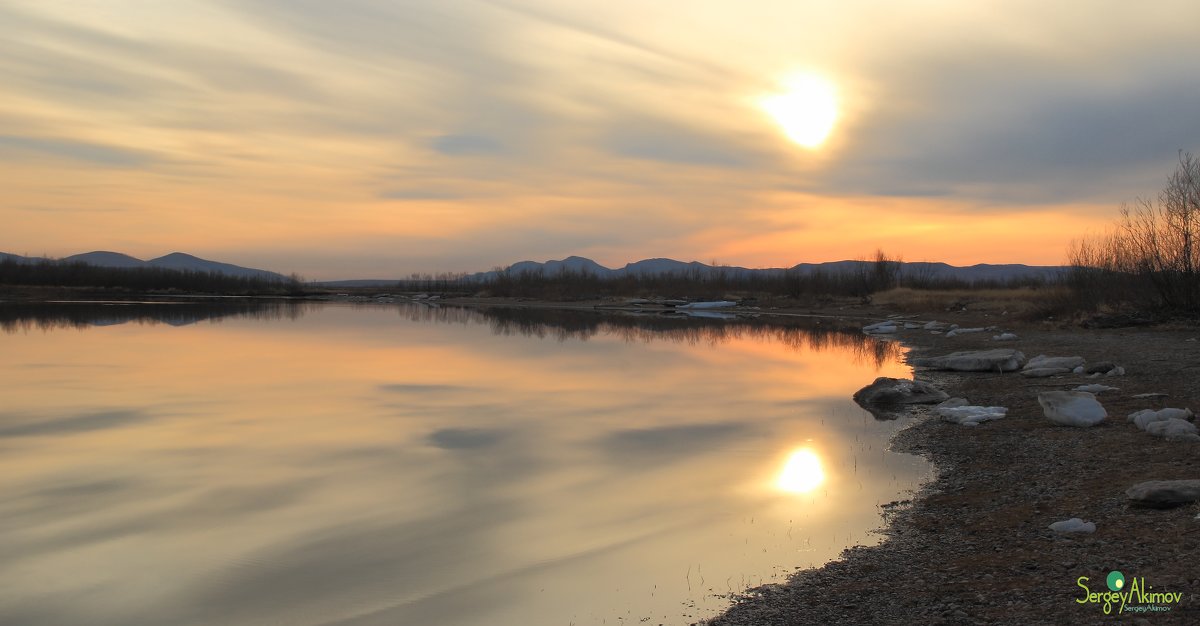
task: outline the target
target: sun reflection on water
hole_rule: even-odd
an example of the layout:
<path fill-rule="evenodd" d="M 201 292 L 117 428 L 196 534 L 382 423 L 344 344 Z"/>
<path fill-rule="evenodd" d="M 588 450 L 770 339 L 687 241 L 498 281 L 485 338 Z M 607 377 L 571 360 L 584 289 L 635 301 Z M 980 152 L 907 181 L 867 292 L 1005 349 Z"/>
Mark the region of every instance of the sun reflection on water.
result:
<path fill-rule="evenodd" d="M 795 451 L 791 454 L 778 476 L 776 484 L 779 489 L 791 493 L 807 493 L 823 483 L 826 478 L 818 454 L 807 448 Z"/>

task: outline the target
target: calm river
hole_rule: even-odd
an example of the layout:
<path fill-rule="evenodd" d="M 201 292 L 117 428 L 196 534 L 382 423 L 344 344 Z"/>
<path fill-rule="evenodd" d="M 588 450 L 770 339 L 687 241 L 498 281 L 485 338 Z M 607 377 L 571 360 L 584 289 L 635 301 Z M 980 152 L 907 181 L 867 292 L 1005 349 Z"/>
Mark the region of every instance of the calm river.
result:
<path fill-rule="evenodd" d="M 721 611 L 733 593 L 833 559 L 848 545 L 876 543 L 882 503 L 905 498 L 931 471 L 923 459 L 887 451 L 886 442 L 904 423 L 877 420 L 850 402 L 851 393 L 880 375 L 908 376 L 899 347 L 813 323 L 782 327 L 732 320 L 605 317 L 591 313 L 322 304 L 225 307 L 184 304 L 0 305 L 0 623 L 27 625 L 490 625 L 686 624 Z"/>

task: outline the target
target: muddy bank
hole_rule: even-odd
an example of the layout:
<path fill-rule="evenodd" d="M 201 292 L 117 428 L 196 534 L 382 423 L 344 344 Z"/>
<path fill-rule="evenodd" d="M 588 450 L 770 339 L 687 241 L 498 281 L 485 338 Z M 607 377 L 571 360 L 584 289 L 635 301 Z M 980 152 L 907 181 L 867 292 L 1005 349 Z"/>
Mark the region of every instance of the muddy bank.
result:
<path fill-rule="evenodd" d="M 1011 327 L 1021 338 L 1001 345 L 1032 355 L 1081 356 L 1091 362 L 1109 360 L 1124 366 L 1126 375 L 1099 381 L 1121 389 L 1098 395 L 1110 417 L 1098 426 L 1086 429 L 1057 426 L 1045 419 L 1036 399 L 1037 391 L 1064 389 L 1095 381 L 1073 374 L 1033 380 L 1014 374 L 919 372 L 915 375 L 975 404 L 1009 407 L 1008 417 L 971 428 L 940 421 L 925 408 L 913 409 L 918 421 L 895 438 L 894 449 L 927 456 L 940 472 L 911 505 L 891 507 L 882 545 L 848 550 L 840 561 L 794 575 L 787 583 L 756 588 L 724 614 L 706 623 L 718 626 L 809 624 L 972 623 L 1094 623 L 1106 618 L 1103 603 L 1078 602 L 1086 596 L 1079 579 L 1093 592 L 1106 592 L 1107 573 L 1118 569 L 1129 579 L 1139 578 L 1155 592 L 1179 592 L 1182 599 L 1164 611 L 1136 613 L 1131 600 L 1121 618 L 1125 621 L 1159 624 L 1200 624 L 1200 507 L 1193 505 L 1163 510 L 1130 506 L 1123 492 L 1132 485 L 1145 480 L 1200 478 L 1200 443 L 1164 441 L 1146 434 L 1124 419 L 1134 410 L 1167 406 L 1200 408 L 1200 329 L 1189 327 L 1094 331 L 1048 324 L 1018 324 Z M 990 332 L 949 337 L 912 329 L 898 334 L 919 356 L 997 347 Z M 1050 523 L 1076 517 L 1096 523 L 1094 534 L 1058 534 L 1046 528 Z M 1135 399 L 1130 396 L 1147 393 L 1168 393 L 1163 399 Z M 974 320 L 950 319 L 965 326 Z"/>

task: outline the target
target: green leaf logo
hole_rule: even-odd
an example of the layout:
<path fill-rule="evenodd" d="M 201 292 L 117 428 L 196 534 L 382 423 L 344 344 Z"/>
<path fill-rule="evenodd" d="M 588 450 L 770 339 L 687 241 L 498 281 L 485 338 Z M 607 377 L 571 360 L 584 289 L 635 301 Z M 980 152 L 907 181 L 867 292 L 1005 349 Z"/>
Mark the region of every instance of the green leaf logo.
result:
<path fill-rule="evenodd" d="M 1110 590 L 1116 592 L 1121 590 L 1125 584 L 1125 576 L 1119 571 L 1114 570 L 1109 573 L 1107 577 L 1107 585 Z"/>

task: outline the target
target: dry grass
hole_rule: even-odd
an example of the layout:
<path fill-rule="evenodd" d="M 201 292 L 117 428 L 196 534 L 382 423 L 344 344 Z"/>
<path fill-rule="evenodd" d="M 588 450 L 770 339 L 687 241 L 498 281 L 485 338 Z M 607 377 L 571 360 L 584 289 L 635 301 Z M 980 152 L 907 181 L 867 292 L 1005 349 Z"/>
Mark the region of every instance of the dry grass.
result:
<path fill-rule="evenodd" d="M 1027 287 L 1017 288 L 936 290 L 918 290 L 904 287 L 874 294 L 872 304 L 905 313 L 919 314 L 966 310 L 976 312 L 1013 315 L 1022 318 L 1036 317 L 1056 308 L 1067 297 L 1064 289 L 1055 287 L 1031 288 Z"/>

